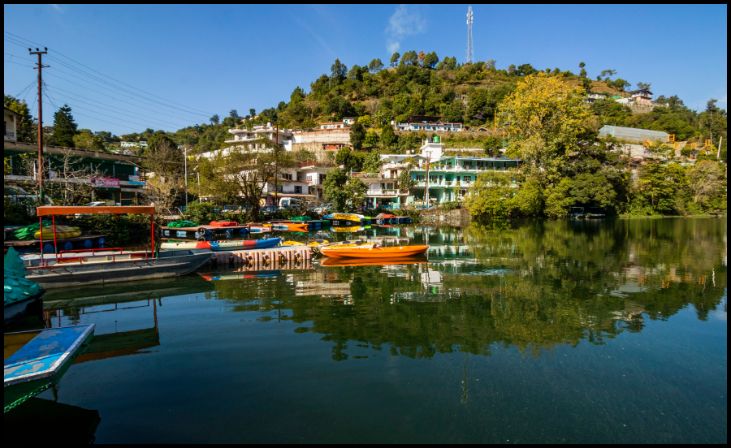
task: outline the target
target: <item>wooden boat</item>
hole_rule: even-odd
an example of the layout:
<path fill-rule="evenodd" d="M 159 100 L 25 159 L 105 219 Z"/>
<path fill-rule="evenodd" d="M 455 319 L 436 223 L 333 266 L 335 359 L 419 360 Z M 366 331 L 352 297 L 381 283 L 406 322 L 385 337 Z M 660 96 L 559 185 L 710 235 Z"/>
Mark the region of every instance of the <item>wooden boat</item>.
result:
<path fill-rule="evenodd" d="M 329 220 L 349 221 L 358 223 L 365 219 L 363 215 L 351 213 L 330 213 L 332 214 L 325 215 L 322 219 Z"/>
<path fill-rule="evenodd" d="M 29 273 L 26 278 L 36 282 L 46 289 L 52 288 L 89 285 L 172 277 L 185 275 L 193 272 L 211 260 L 212 254 L 211 250 L 199 251 L 186 250 L 174 251 L 162 251 L 155 257 L 144 251 L 130 251 L 107 249 L 98 251 L 76 252 L 62 254 L 58 259 L 44 260 L 37 256 L 23 258 Z"/>
<path fill-rule="evenodd" d="M 426 258 L 422 256 L 413 257 L 390 259 L 348 258 L 323 258 L 320 263 L 321 266 L 329 267 L 352 266 L 381 266 L 394 265 L 417 264 L 424 264 L 428 262 Z"/>
<path fill-rule="evenodd" d="M 38 255 L 27 255 L 22 258 L 29 272 L 26 278 L 38 283 L 44 288 L 65 287 L 171 277 L 188 274 L 196 270 L 211 259 L 212 251 L 199 252 L 187 251 L 161 252 L 155 255 L 154 206 L 101 206 L 97 207 L 83 206 L 41 206 L 36 209 L 40 220 L 44 216 L 50 216 L 55 227 L 55 215 L 86 214 L 149 214 L 151 222 L 150 241 L 150 251 L 126 251 L 120 248 L 112 248 L 71 251 L 56 251 L 55 255 L 45 256 L 43 251 Z"/>
<path fill-rule="evenodd" d="M 67 370 L 84 345 L 92 336 L 95 328 L 94 324 L 90 324 L 4 334 L 4 412 L 6 413 L 25 401 L 56 384 Z"/>
<path fill-rule="evenodd" d="M 215 251 L 235 250 L 256 249 L 273 248 L 280 244 L 281 238 L 276 237 L 274 238 L 267 238 L 255 240 L 232 240 L 210 241 L 201 241 L 165 242 L 161 244 L 160 248 L 164 250 L 180 250 L 209 249 Z"/>
<path fill-rule="evenodd" d="M 409 257 L 426 253 L 429 247 L 428 245 L 416 245 L 385 247 L 380 247 L 372 243 L 354 246 L 339 246 L 321 247 L 319 250 L 322 255 L 333 258 L 357 258 L 388 259 Z"/>

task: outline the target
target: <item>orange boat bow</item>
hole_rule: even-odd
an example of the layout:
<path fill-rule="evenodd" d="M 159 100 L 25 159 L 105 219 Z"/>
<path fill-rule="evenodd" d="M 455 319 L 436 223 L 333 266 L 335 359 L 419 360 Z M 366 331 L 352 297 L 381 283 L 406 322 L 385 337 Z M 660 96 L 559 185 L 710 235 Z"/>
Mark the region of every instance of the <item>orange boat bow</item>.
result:
<path fill-rule="evenodd" d="M 346 247 L 320 247 L 320 253 L 325 256 L 332 258 L 377 258 L 384 259 L 409 257 L 426 253 L 429 247 L 428 245 L 415 245 L 405 246 L 383 247 L 373 247 L 370 245 L 362 245 L 364 246 Z"/>

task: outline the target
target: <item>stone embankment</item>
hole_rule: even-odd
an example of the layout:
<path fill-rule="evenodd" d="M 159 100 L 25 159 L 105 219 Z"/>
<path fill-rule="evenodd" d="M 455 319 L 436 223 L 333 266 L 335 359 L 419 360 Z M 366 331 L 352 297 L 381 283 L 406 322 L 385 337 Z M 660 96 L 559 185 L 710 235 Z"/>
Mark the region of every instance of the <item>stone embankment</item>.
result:
<path fill-rule="evenodd" d="M 420 217 L 420 224 L 439 226 L 463 227 L 469 224 L 471 217 L 466 209 L 455 209 L 447 211 L 436 209 L 434 210 L 426 210 L 421 212 Z"/>

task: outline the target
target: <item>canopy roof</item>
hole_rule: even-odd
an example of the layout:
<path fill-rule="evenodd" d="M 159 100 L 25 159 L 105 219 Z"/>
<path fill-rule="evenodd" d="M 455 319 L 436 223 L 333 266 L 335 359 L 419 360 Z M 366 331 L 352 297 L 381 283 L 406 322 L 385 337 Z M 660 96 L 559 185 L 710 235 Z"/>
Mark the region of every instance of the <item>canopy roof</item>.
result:
<path fill-rule="evenodd" d="M 154 206 L 39 206 L 37 209 L 37 216 L 65 215 L 80 214 L 141 214 L 154 215 L 155 211 Z"/>

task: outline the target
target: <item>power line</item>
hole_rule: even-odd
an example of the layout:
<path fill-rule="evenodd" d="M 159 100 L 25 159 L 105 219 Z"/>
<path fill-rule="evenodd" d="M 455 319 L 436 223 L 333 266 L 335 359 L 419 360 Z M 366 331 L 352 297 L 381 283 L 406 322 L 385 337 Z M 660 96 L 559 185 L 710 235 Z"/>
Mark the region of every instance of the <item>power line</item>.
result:
<path fill-rule="evenodd" d="M 78 71 L 87 73 L 91 76 L 102 77 L 110 80 L 124 86 L 137 90 L 145 95 L 153 97 L 166 102 L 168 107 L 187 109 L 190 114 L 203 116 L 207 118 L 214 114 L 166 99 L 153 93 L 140 89 L 125 82 L 118 80 L 95 69 L 72 58 L 59 51 L 55 51 L 58 55 L 70 61 L 75 64 L 88 69 L 86 70 L 76 68 Z M 33 43 L 30 40 L 16 34 L 6 31 L 5 34 L 10 37 L 21 43 L 24 41 Z M 54 60 L 63 64 L 66 61 L 59 61 L 58 57 L 53 57 Z M 95 73 L 99 75 L 94 75 Z"/>

